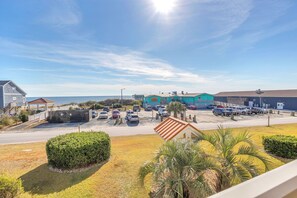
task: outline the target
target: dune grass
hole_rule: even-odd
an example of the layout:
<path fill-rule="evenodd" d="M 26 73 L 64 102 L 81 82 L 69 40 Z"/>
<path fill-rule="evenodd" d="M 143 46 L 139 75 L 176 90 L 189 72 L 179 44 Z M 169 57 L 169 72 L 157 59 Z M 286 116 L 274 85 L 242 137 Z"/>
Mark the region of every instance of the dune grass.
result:
<path fill-rule="evenodd" d="M 159 136 L 155 135 L 138 135 L 140 136 L 118 137 L 112 137 L 112 152 L 110 160 L 101 166 L 94 167 L 87 171 L 79 173 L 69 173 L 67 174 L 55 173 L 48 170 L 45 149 L 45 143 L 40 143 L 13 145 L 4 145 L 0 146 L 0 173 L 7 173 L 12 176 L 22 178 L 24 187 L 26 192 L 22 197 L 106 197 L 110 198 L 115 197 L 148 197 L 148 190 L 141 187 L 138 182 L 137 175 L 140 166 L 146 161 L 151 160 L 155 152 L 164 141 Z M 261 143 L 263 135 L 285 134 L 286 135 L 297 135 L 297 124 L 292 124 L 288 125 L 278 125 L 270 127 L 256 127 L 233 129 L 233 133 L 237 133 L 246 130 L 253 134 L 253 139 L 260 148 L 263 148 Z M 270 157 L 274 164 L 273 168 L 280 166 L 284 163 L 278 159 Z M 213 131 L 204 131 L 210 133 Z"/>

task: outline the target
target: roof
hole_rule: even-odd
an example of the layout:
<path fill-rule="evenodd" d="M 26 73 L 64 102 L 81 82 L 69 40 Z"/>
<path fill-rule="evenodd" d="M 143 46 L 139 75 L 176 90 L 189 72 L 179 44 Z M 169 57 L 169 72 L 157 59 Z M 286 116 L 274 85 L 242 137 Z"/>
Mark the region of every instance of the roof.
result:
<path fill-rule="evenodd" d="M 18 91 L 22 93 L 24 95 L 26 95 L 26 92 L 24 91 L 12 81 L 10 80 L 0 80 L 0 86 L 3 86 L 9 83 L 10 83 L 14 84 L 12 85 L 16 87 Z"/>
<path fill-rule="evenodd" d="M 169 117 L 166 119 L 157 126 L 154 128 L 155 132 L 159 134 L 165 141 L 168 141 L 172 139 L 181 132 L 188 127 L 191 127 L 198 132 L 200 132 L 200 130 L 195 127 L 191 124 L 187 122 L 171 117 Z"/>
<path fill-rule="evenodd" d="M 43 104 L 54 103 L 54 101 L 46 99 L 47 98 L 38 98 L 40 99 L 36 99 L 32 101 L 28 102 L 28 104 Z"/>
<path fill-rule="evenodd" d="M 0 80 L 0 86 L 3 86 L 11 81 L 8 80 Z"/>
<path fill-rule="evenodd" d="M 262 90 L 263 92 L 260 96 L 263 97 L 297 97 L 297 89 L 292 89 L 290 90 Z M 256 92 L 256 90 L 254 91 L 243 91 L 225 92 L 221 92 L 215 95 L 215 97 L 259 97 L 259 96 Z"/>
<path fill-rule="evenodd" d="M 180 93 L 179 93 L 176 95 L 170 93 L 158 94 L 153 94 L 143 95 L 146 97 L 152 96 L 165 97 L 172 97 L 176 96 L 181 97 L 193 97 L 198 96 L 204 94 L 212 95 L 213 94 L 203 93 L 189 93 L 185 92 L 184 94 Z"/>

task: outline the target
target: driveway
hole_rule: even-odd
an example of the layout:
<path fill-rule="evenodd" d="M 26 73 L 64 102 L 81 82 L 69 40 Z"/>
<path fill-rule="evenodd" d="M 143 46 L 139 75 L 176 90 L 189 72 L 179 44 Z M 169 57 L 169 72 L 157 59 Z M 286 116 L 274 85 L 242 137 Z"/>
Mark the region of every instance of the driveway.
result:
<path fill-rule="evenodd" d="M 52 128 L 37 128 L 24 131 L 12 131 L 8 133 L 4 133 L 0 134 L 0 145 L 7 144 L 15 144 L 35 142 L 42 142 L 47 140 L 58 135 L 74 132 L 78 131 L 78 124 L 73 124 L 70 126 L 65 127 L 65 124 L 60 124 L 62 125 Z M 140 126 L 133 126 L 129 127 L 125 126 L 93 126 L 87 123 L 81 125 L 81 131 L 103 131 L 107 132 L 111 136 L 127 136 L 136 135 L 155 134 L 153 129 L 156 125 Z M 204 130 L 209 130 L 216 129 L 220 125 L 227 128 L 238 128 L 242 127 L 263 126 L 267 126 L 267 119 L 261 118 L 263 119 L 251 120 L 235 121 L 231 121 L 212 123 L 201 123 L 195 124 L 199 129 Z M 271 125 L 297 123 L 297 117 L 288 117 L 284 118 L 277 118 L 271 119 Z"/>

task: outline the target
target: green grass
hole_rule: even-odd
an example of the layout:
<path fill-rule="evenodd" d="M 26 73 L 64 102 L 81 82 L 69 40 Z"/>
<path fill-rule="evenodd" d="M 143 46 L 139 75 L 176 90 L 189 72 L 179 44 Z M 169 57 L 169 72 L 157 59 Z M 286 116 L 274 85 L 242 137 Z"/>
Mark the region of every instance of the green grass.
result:
<path fill-rule="evenodd" d="M 145 135 L 141 136 L 119 137 L 112 137 L 112 151 L 110 160 L 100 167 L 94 167 L 87 171 L 79 173 L 72 173 L 64 174 L 52 172 L 48 170 L 45 149 L 45 143 L 40 143 L 16 145 L 6 145 L 0 146 L 0 173 L 5 172 L 15 177 L 19 177 L 23 179 L 23 183 L 26 192 L 23 197 L 87 197 L 106 197 L 110 198 L 115 197 L 148 197 L 148 190 L 141 187 L 138 182 L 137 175 L 139 167 L 146 161 L 151 160 L 155 152 L 162 143 L 162 139 L 156 135 Z M 289 125 L 280 125 L 269 127 L 255 127 L 235 129 L 232 131 L 235 133 L 248 130 L 253 135 L 253 139 L 262 150 L 262 135 L 272 135 L 276 134 L 293 135 L 297 135 L 297 124 L 291 124 Z M 274 163 L 274 168 L 284 164 L 278 159 L 270 157 Z M 213 131 L 206 131 L 207 134 Z"/>

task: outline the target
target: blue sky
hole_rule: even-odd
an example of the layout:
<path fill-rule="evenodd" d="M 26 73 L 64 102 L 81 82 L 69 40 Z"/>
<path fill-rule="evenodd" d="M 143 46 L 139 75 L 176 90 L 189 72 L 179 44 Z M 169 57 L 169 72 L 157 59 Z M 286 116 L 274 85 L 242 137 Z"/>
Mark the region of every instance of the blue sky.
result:
<path fill-rule="evenodd" d="M 86 95 L 119 95 L 121 88 L 125 88 L 125 94 L 144 93 L 157 93 L 161 91 L 179 91 L 216 93 L 221 91 L 236 90 L 276 89 L 287 89 L 296 88 L 297 80 L 297 2 L 293 0 L 150 0 L 90 0 L 86 1 L 62 0 L 28 0 L 24 1 L 10 0 L 0 0 L 0 79 L 11 79 L 25 90 L 29 96 L 63 96 Z M 162 12 L 156 2 L 165 1 L 165 11 L 171 4 L 171 9 L 167 12 Z"/>

